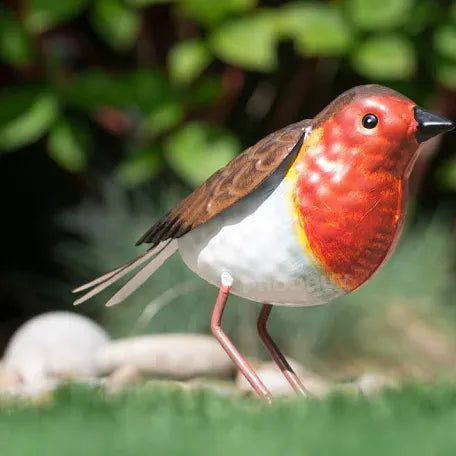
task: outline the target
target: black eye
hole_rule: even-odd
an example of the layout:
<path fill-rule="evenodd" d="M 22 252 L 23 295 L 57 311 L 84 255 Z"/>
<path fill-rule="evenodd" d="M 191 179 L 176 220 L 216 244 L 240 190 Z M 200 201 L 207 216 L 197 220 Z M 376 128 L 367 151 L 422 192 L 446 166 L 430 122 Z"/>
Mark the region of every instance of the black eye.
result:
<path fill-rule="evenodd" d="M 373 114 L 367 114 L 363 117 L 362 121 L 362 124 L 364 128 L 368 129 L 372 129 L 376 127 L 378 123 L 378 118 Z"/>

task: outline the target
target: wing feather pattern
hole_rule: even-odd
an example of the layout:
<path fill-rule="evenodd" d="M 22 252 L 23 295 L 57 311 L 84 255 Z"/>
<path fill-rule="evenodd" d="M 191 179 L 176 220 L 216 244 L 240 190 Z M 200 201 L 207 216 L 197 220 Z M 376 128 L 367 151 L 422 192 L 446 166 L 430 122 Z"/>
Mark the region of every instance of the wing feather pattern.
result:
<path fill-rule="evenodd" d="M 293 124 L 269 135 L 236 157 L 223 168 L 218 171 L 147 231 L 138 241 L 136 245 L 147 243 L 156 244 L 171 238 L 178 238 L 202 224 L 206 222 L 250 193 L 275 171 L 296 145 L 303 137 L 306 128 L 310 126 L 310 120 L 305 120 Z"/>
<path fill-rule="evenodd" d="M 297 151 L 304 137 L 306 129 L 310 126 L 310 120 L 302 120 L 269 135 L 236 157 L 222 169 L 218 171 L 147 231 L 136 244 L 149 243 L 153 246 L 145 253 L 136 258 L 88 283 L 77 288 L 72 292 L 87 292 L 75 301 L 75 305 L 80 304 L 96 295 L 140 266 L 146 263 L 130 280 L 113 295 L 106 305 L 111 306 L 119 303 L 127 298 L 153 274 L 177 249 L 176 239 L 206 222 L 253 191 L 283 163 L 293 150 Z"/>

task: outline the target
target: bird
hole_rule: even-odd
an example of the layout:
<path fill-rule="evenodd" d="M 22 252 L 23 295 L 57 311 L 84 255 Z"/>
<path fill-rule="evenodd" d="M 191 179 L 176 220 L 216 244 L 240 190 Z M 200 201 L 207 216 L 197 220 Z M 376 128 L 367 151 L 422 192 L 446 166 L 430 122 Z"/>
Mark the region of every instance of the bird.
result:
<path fill-rule="evenodd" d="M 150 248 L 138 257 L 90 282 L 75 289 L 75 293 L 86 292 L 73 304 L 81 304 L 133 271 L 140 268 L 105 304 L 111 306 L 124 301 L 176 252 L 193 272 L 219 289 L 210 322 L 212 333 L 260 398 L 270 405 L 273 399 L 271 393 L 222 328 L 222 318 L 230 293 L 262 304 L 257 323 L 258 333 L 270 355 L 297 394 L 307 396 L 308 392 L 268 332 L 267 325 L 273 306 L 310 306 L 322 304 L 354 291 L 371 279 L 393 252 L 403 228 L 408 196 L 407 189 L 410 174 L 419 154 L 419 144 L 437 135 L 451 130 L 456 126 L 453 121 L 423 109 L 401 93 L 380 85 L 370 84 L 351 88 L 337 97 L 313 118 L 300 121 L 270 134 L 237 156 L 224 167 L 216 172 L 151 227 L 135 245 L 148 244 Z"/>

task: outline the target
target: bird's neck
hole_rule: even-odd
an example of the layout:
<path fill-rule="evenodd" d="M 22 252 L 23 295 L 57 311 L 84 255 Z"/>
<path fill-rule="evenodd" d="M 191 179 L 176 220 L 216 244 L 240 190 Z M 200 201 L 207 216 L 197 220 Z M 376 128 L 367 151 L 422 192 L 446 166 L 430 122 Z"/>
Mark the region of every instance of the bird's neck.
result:
<path fill-rule="evenodd" d="M 395 245 L 402 228 L 407 191 L 407 177 L 403 174 L 407 163 L 399 163 L 402 151 L 398 151 L 396 159 L 386 158 L 384 153 L 373 150 L 365 150 L 361 151 L 348 143 L 325 137 L 322 128 L 311 132 L 306 138 L 296 159 L 287 174 L 292 190 L 290 197 L 298 237 L 304 248 L 314 257 L 316 264 L 328 277 L 345 290 L 350 291 L 362 285 L 383 264 Z"/>

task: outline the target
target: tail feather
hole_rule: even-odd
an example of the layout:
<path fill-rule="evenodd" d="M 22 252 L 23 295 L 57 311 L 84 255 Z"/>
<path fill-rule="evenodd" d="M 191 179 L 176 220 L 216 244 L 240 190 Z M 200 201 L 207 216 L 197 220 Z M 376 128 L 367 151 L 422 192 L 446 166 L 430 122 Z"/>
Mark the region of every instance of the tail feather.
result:
<path fill-rule="evenodd" d="M 85 290 L 93 287 L 101 283 L 106 281 L 118 273 L 124 270 L 131 265 L 134 264 L 138 265 L 147 260 L 148 257 L 150 257 L 152 251 L 148 251 L 143 254 L 135 258 L 119 267 L 104 274 L 98 277 L 90 282 L 84 284 L 72 290 L 72 293 L 78 293 Z"/>
<path fill-rule="evenodd" d="M 170 256 L 176 252 L 177 248 L 177 241 L 173 240 L 143 268 L 138 272 L 119 290 L 110 298 L 106 304 L 107 307 L 113 306 L 125 300 L 151 276 Z"/>
<path fill-rule="evenodd" d="M 130 295 L 134 290 L 144 283 L 144 281 L 170 257 L 177 249 L 177 241 L 170 241 L 161 243 L 144 254 L 113 270 L 104 274 L 96 279 L 73 290 L 73 294 L 91 288 L 93 288 L 75 301 L 73 305 L 79 305 L 96 295 L 138 267 L 149 259 L 149 263 L 138 273 L 108 301 L 107 306 L 112 300 L 112 299 L 140 274 L 143 279 L 137 283 L 136 287 L 132 288 L 130 292 L 122 299 L 117 302 L 120 302 Z M 142 272 L 147 270 L 147 273 Z"/>

